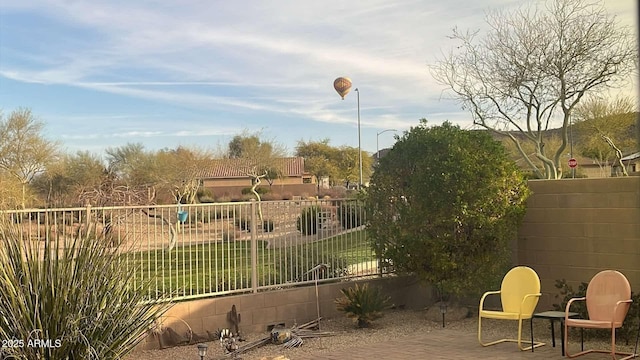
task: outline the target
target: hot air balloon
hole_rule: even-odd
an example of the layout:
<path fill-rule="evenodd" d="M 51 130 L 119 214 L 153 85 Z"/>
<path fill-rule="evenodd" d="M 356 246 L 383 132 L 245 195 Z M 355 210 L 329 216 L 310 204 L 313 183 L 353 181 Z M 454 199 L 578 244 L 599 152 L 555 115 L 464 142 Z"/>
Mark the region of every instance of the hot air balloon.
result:
<path fill-rule="evenodd" d="M 343 100 L 344 100 L 344 98 L 349 92 L 351 88 L 352 84 L 351 80 L 347 77 L 338 77 L 334 82 L 334 87 Z"/>

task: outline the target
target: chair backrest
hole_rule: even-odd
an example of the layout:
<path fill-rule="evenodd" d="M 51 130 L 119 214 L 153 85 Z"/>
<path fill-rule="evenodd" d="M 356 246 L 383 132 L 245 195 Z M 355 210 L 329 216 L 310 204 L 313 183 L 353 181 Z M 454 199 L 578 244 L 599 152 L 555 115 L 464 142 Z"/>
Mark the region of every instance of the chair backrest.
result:
<path fill-rule="evenodd" d="M 631 299 L 631 287 L 626 277 L 620 272 L 613 270 L 605 270 L 596 274 L 589 283 L 586 293 L 586 304 L 589 317 L 590 320 L 596 320 L 609 321 L 613 318 L 615 322 L 622 323 L 626 316 L 630 304 L 620 304 L 614 318 L 613 313 L 615 304 L 619 301 Z"/>
<path fill-rule="evenodd" d="M 526 294 L 536 294 L 540 293 L 540 281 L 536 272 L 531 268 L 524 266 L 513 267 L 504 277 L 501 286 L 501 297 L 502 307 L 504 312 L 512 312 L 517 313 L 521 311 L 521 304 Z M 522 307 L 522 314 L 533 314 L 539 298 L 537 297 L 529 297 Z"/>

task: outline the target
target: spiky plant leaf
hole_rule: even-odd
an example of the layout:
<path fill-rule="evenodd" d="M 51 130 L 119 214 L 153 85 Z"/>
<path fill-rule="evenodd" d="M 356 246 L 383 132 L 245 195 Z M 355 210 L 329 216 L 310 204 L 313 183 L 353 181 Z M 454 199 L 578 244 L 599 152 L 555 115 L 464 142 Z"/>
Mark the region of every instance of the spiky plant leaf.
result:
<path fill-rule="evenodd" d="M 125 264 L 118 248 L 109 247 L 100 236 L 90 232 L 71 238 L 58 237 L 48 241 L 34 240 L 26 237 L 19 226 L 0 219 L 0 300 L 0 338 L 22 341 L 24 346 L 2 349 L 9 358 L 29 359 L 121 359 L 138 344 L 156 319 L 169 308 L 170 303 L 159 300 L 148 301 L 145 297 L 146 284 L 138 283 L 134 285 L 135 270 Z"/>

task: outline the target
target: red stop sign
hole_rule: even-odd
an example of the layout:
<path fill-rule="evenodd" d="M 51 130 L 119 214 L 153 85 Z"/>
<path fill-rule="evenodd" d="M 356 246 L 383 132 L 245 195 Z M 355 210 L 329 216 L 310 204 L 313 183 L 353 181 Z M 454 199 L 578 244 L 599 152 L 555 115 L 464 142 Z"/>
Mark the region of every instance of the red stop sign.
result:
<path fill-rule="evenodd" d="M 569 158 L 568 164 L 570 168 L 575 168 L 577 165 L 577 160 L 575 158 L 571 158 L 570 160 Z"/>

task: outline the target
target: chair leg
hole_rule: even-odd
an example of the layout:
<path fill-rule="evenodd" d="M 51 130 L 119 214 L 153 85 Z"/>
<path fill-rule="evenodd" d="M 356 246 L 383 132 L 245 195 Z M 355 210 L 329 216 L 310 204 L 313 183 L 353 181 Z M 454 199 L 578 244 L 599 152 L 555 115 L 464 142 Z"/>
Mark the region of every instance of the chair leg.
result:
<path fill-rule="evenodd" d="M 531 346 L 531 351 L 534 352 L 534 348 L 535 348 L 534 344 L 533 327 L 533 317 L 531 317 L 530 320 L 530 328 Z"/>
<path fill-rule="evenodd" d="M 593 349 L 583 350 L 577 353 L 573 354 L 569 354 L 568 342 L 568 338 L 569 328 L 565 322 L 564 335 L 564 340 L 565 354 L 567 358 L 573 358 L 590 353 L 608 353 L 613 360 L 627 360 L 635 358 L 637 356 L 635 352 L 633 353 L 616 352 L 615 333 L 615 328 L 612 329 L 611 340 L 612 342 L 610 351 Z M 617 358 L 616 355 L 626 355 L 621 358 Z M 583 329 L 581 327 L 581 332 Z"/>
<path fill-rule="evenodd" d="M 481 345 L 485 347 L 505 342 L 513 342 L 517 343 L 518 347 L 521 351 L 524 351 L 535 348 L 545 345 L 545 343 L 539 342 L 535 342 L 533 339 L 533 332 L 531 338 L 532 341 L 531 346 L 523 347 L 522 340 L 522 319 L 518 320 L 518 337 L 515 339 L 506 338 L 484 343 L 482 339 L 482 328 L 481 321 L 482 317 L 479 317 L 478 322 L 478 340 Z"/>
<path fill-rule="evenodd" d="M 638 327 L 636 339 L 634 350 L 634 355 L 637 356 L 638 356 L 638 345 L 640 338 L 640 317 L 639 315 L 638 323 Z"/>

